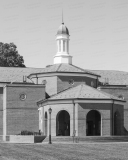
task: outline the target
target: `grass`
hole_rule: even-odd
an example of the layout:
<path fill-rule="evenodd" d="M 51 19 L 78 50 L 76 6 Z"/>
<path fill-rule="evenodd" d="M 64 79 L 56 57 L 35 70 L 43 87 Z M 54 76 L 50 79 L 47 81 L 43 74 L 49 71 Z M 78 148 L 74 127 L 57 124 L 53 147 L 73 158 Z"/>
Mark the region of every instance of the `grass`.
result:
<path fill-rule="evenodd" d="M 119 143 L 86 143 L 82 144 L 78 143 L 70 144 L 62 143 L 46 144 L 20 144 L 4 143 L 0 143 L 0 160 L 127 160 L 128 158 L 128 143 L 121 143 L 117 142 Z"/>

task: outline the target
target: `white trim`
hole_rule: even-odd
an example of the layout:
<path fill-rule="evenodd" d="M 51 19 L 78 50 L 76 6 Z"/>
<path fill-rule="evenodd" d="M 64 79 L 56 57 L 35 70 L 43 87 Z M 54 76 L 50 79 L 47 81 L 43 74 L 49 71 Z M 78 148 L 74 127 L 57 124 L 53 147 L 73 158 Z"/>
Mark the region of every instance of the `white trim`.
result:
<path fill-rule="evenodd" d="M 31 84 L 33 85 L 27 84 L 29 85 L 25 84 L 6 84 L 6 87 L 40 87 L 38 88 L 43 87 L 45 88 L 45 85 L 41 84 L 37 85 L 38 84 Z"/>
<path fill-rule="evenodd" d="M 124 105 L 125 102 L 122 102 L 114 100 L 114 104 L 117 104 Z"/>
<path fill-rule="evenodd" d="M 1 84 L 0 82 L 0 87 L 3 87 L 4 88 L 7 83 L 3 83 Z"/>
<path fill-rule="evenodd" d="M 76 102 L 79 103 L 113 103 L 113 100 L 108 100 L 110 99 L 106 100 L 95 100 L 91 99 L 93 100 L 75 100 L 75 104 Z"/>
<path fill-rule="evenodd" d="M 75 124 L 76 136 L 78 136 L 78 103 L 75 103 Z"/>
<path fill-rule="evenodd" d="M 58 100 L 55 100 L 51 101 L 53 100 L 50 101 L 42 102 L 42 106 L 48 105 L 61 104 L 77 103 L 97 103 L 95 104 L 100 103 L 108 103 L 106 104 L 110 103 L 113 103 L 113 100 L 108 100 L 110 99 L 106 100 L 92 100 L 94 99 L 90 100 L 76 100 L 78 99 L 72 100 L 74 99 L 70 100 L 60 100 L 56 99 Z M 125 102 L 122 102 L 114 100 L 114 104 L 119 104 L 124 105 Z"/>
<path fill-rule="evenodd" d="M 127 91 L 128 87 L 123 85 L 121 87 L 120 83 L 119 86 L 101 86 L 97 88 L 100 89 L 126 89 Z M 115 83 L 115 85 L 116 85 L 116 84 Z"/>
<path fill-rule="evenodd" d="M 61 73 L 63 72 L 57 73 L 58 72 L 52 73 L 44 73 L 46 72 L 42 73 L 38 74 L 38 72 L 36 75 L 32 75 L 29 77 L 33 78 L 37 78 L 38 75 L 38 78 L 45 77 L 59 76 L 75 76 L 79 77 L 77 76 L 82 77 L 87 77 L 97 79 L 97 76 L 92 75 L 84 73 L 85 72 L 81 72 L 84 74 L 82 74 L 78 72 L 79 73 L 74 72 L 76 73 L 71 72 L 70 74 L 70 72 L 66 73 Z"/>

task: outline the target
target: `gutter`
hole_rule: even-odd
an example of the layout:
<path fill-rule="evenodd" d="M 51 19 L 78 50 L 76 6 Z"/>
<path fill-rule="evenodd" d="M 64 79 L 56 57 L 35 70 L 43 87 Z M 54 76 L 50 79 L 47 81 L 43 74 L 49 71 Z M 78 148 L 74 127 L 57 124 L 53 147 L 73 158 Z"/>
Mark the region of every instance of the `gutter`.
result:
<path fill-rule="evenodd" d="M 45 105 L 51 103 L 58 102 L 62 101 L 60 102 L 64 101 L 62 102 L 66 104 L 66 102 L 68 103 L 71 102 L 69 103 L 73 102 L 76 103 L 78 101 L 82 101 L 80 102 L 88 100 L 87 101 L 93 101 L 91 100 L 96 101 L 108 101 L 108 103 L 115 103 L 113 101 L 115 100 L 112 99 L 89 99 L 75 98 L 72 98 L 68 99 L 48 99 L 37 101 L 37 105 L 39 106 L 41 104 L 45 103 Z M 124 103 L 127 101 L 121 100 L 123 101 L 119 100 L 116 100 L 115 101 Z M 87 102 L 89 103 L 91 102 Z"/>
<path fill-rule="evenodd" d="M 55 71 L 57 72 L 45 72 L 33 73 L 26 77 L 29 78 L 30 78 L 30 77 L 35 75 L 35 76 L 43 74 L 44 75 L 55 73 L 57 74 L 60 73 L 60 74 L 63 73 L 75 74 L 79 74 L 77 75 L 81 74 L 85 75 L 84 74 L 95 76 L 97 77 L 101 77 L 101 76 L 96 74 L 83 72 L 61 72 Z M 37 77 L 32 77 L 35 78 Z"/>

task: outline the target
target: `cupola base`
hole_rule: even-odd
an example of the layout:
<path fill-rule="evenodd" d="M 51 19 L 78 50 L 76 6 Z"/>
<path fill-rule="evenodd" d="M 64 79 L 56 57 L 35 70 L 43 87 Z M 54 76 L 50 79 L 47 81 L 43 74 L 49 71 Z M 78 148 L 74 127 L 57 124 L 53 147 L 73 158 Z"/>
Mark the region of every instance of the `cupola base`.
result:
<path fill-rule="evenodd" d="M 54 64 L 64 63 L 67 64 L 72 64 L 72 56 L 66 55 L 55 55 L 54 60 Z"/>

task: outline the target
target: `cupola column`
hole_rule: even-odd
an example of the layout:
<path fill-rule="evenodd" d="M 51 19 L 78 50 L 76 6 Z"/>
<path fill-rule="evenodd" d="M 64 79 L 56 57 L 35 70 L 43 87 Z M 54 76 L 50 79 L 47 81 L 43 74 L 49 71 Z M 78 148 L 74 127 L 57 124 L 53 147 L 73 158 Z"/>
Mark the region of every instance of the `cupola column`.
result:
<path fill-rule="evenodd" d="M 61 54 L 63 51 L 63 40 L 61 38 Z"/>

